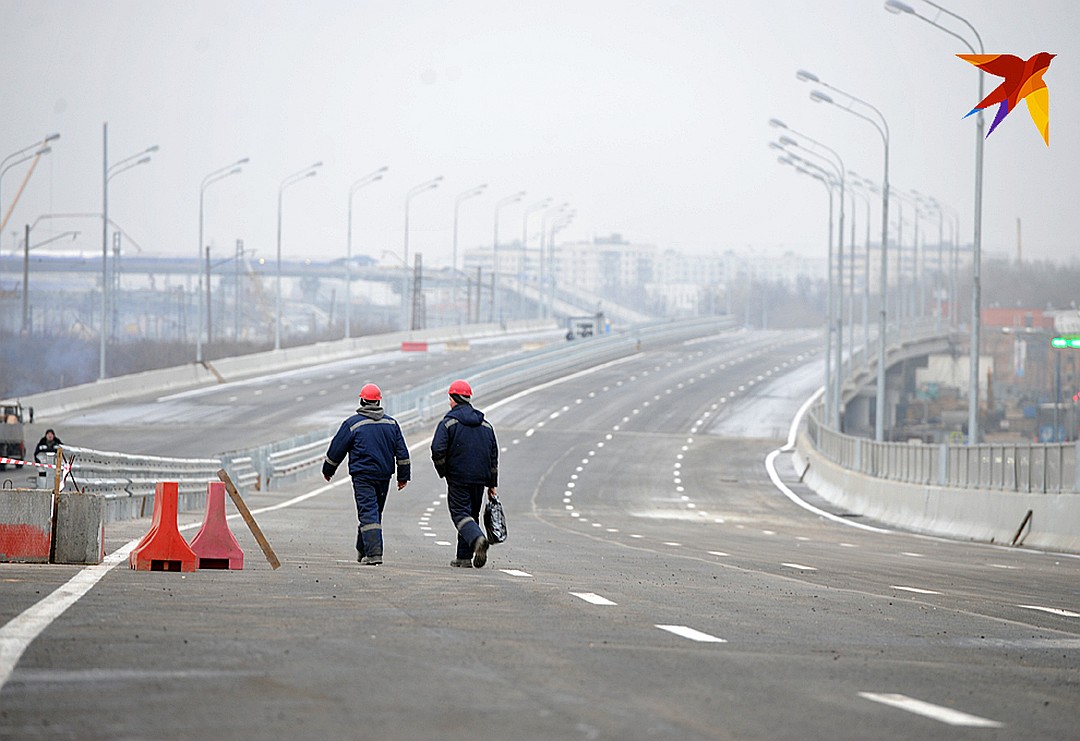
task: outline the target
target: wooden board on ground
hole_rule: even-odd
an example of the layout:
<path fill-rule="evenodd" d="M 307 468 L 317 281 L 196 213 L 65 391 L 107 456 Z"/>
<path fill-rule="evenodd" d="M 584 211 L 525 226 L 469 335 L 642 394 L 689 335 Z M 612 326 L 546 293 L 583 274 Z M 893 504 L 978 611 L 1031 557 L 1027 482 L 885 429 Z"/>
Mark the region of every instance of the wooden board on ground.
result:
<path fill-rule="evenodd" d="M 219 479 L 225 483 L 226 489 L 259 545 L 272 568 L 276 570 L 281 565 L 279 560 L 259 527 L 228 474 L 224 469 L 220 469 L 217 473 Z"/>

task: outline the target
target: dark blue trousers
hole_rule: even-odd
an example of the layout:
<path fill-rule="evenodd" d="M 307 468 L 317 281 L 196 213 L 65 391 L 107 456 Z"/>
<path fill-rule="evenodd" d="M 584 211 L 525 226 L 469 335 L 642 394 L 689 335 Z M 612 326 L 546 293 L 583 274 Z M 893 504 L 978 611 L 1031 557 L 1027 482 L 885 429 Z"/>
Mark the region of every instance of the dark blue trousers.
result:
<path fill-rule="evenodd" d="M 353 486 L 359 524 L 357 534 L 356 549 L 362 555 L 371 557 L 383 555 L 383 543 L 381 523 L 381 517 L 386 501 L 390 480 L 374 481 L 353 477 Z"/>
<path fill-rule="evenodd" d="M 456 558 L 461 559 L 471 559 L 475 540 L 484 534 L 478 523 L 487 487 L 483 484 L 474 484 L 454 482 L 448 479 L 448 507 L 452 521 L 458 532 Z"/>

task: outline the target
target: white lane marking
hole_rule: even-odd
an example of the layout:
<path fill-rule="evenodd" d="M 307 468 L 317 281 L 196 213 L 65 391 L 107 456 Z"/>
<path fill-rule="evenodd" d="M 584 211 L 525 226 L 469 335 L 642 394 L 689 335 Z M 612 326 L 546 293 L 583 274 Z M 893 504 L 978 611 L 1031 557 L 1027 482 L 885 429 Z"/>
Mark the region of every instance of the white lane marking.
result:
<path fill-rule="evenodd" d="M 1016 605 L 1019 607 L 1026 609 L 1035 610 L 1066 617 L 1080 617 L 1080 614 L 1065 609 L 1039 606 L 1033 605 Z"/>
<path fill-rule="evenodd" d="M 655 627 L 685 638 L 699 642 L 726 643 L 726 639 L 710 635 L 686 626 L 676 625 L 666 625 L 656 624 Z"/>
<path fill-rule="evenodd" d="M 616 528 L 606 528 L 606 532 L 616 533 L 620 531 Z"/>
<path fill-rule="evenodd" d="M 918 553 L 912 552 L 902 552 L 901 555 L 903 555 L 915 558 L 922 558 L 923 556 L 924 555 Z"/>
<path fill-rule="evenodd" d="M 603 606 L 614 606 L 618 604 L 606 598 L 591 592 L 570 592 L 570 594 L 591 604 Z"/>
<path fill-rule="evenodd" d="M 882 693 L 860 692 L 859 696 L 869 700 L 900 709 L 954 726 L 997 728 L 1003 727 L 1002 723 L 912 698 L 901 694 L 891 693 Z"/>
<path fill-rule="evenodd" d="M 630 534 L 629 537 L 637 539 L 640 539 L 645 537 L 639 534 Z"/>
<path fill-rule="evenodd" d="M 529 428 L 525 433 L 525 437 L 527 438 L 531 437 L 535 433 L 535 429 L 533 428 Z"/>
<path fill-rule="evenodd" d="M 776 535 L 776 531 L 770 530 L 762 530 L 761 532 L 766 535 Z"/>
<path fill-rule="evenodd" d="M 1020 567 L 1018 567 L 1009 565 L 999 564 L 990 564 L 990 566 L 994 568 L 1005 569 L 1016 569 Z"/>
<path fill-rule="evenodd" d="M 775 468 L 775 460 L 781 453 L 793 450 L 796 435 L 803 416 L 808 408 L 825 392 L 823 386 L 807 399 L 797 412 L 789 429 L 788 440 L 784 446 L 770 452 L 765 459 L 765 466 L 769 476 L 775 486 L 791 501 L 797 505 L 817 515 L 838 523 L 842 523 L 848 526 L 879 533 L 891 533 L 892 531 L 863 524 L 833 514 L 812 505 L 802 499 L 791 490 L 781 479 Z"/>
<path fill-rule="evenodd" d="M 447 546 L 449 546 L 453 544 L 449 541 L 436 541 L 436 545 Z"/>
<path fill-rule="evenodd" d="M 891 588 L 900 591 L 904 591 L 918 594 L 937 595 L 943 594 L 941 592 L 911 587 L 893 585 Z"/>
<path fill-rule="evenodd" d="M 82 597 L 106 574 L 119 563 L 126 562 L 129 554 L 138 543 L 138 539 L 132 541 L 105 557 L 101 564 L 89 567 L 80 571 L 63 585 L 4 625 L 0 632 L 0 689 L 6 683 L 21 656 L 32 641 L 68 608 Z"/>
<path fill-rule="evenodd" d="M 707 551 L 709 554 L 720 557 L 726 557 L 730 555 L 729 553 L 718 551 Z"/>
<path fill-rule="evenodd" d="M 858 547 L 854 544 L 843 542 L 842 541 L 839 545 L 840 547 L 851 548 L 855 548 Z"/>
<path fill-rule="evenodd" d="M 810 566 L 802 565 L 797 563 L 789 562 L 784 562 L 780 565 L 799 570 L 808 571 L 816 571 L 818 568 Z"/>
<path fill-rule="evenodd" d="M 423 536 L 428 537 L 438 537 L 436 533 L 427 532 L 423 532 Z"/>
<path fill-rule="evenodd" d="M 502 572 L 515 577 L 532 578 L 532 574 L 530 574 L 524 571 L 513 569 L 500 569 Z"/>
<path fill-rule="evenodd" d="M 681 547 L 682 544 L 677 542 L 663 542 L 664 545 L 675 547 Z"/>
<path fill-rule="evenodd" d="M 29 644 L 62 613 L 84 595 L 110 570 L 127 559 L 128 554 L 140 542 L 137 538 L 106 557 L 101 564 L 84 568 L 64 584 L 0 628 L 0 691 L 8 680 L 18 660 Z M 622 358 L 529 388 L 489 405 L 487 409 L 492 410 L 517 399 L 555 385 L 605 369 L 636 358 L 636 354 Z M 348 476 L 336 482 L 327 484 L 279 504 L 253 510 L 252 515 L 288 507 L 319 495 L 350 480 Z M 415 452 L 429 445 L 432 438 L 428 437 L 409 446 L 410 451 Z M 179 529 L 192 529 L 201 523 L 193 523 Z M 432 505 L 439 505 L 446 495 L 442 494 Z M 452 545 L 446 541 L 436 541 L 441 545 Z M 287 384 L 279 384 L 279 390 L 287 388 Z M 234 519 L 240 515 L 231 515 L 226 519 Z"/>

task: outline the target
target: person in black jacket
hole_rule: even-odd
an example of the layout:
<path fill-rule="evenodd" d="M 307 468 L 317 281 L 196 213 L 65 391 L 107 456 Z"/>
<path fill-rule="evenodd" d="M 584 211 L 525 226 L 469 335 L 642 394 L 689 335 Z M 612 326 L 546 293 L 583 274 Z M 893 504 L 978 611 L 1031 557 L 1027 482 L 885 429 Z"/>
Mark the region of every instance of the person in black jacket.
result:
<path fill-rule="evenodd" d="M 398 423 L 383 411 L 381 391 L 375 384 L 366 384 L 360 391 L 360 405 L 355 414 L 344 421 L 329 446 L 322 470 L 324 478 L 329 482 L 347 453 L 349 458 L 349 472 L 353 480 L 353 487 L 359 523 L 356 544 L 358 562 L 364 565 L 377 565 L 383 563 L 383 544 L 381 518 L 388 492 L 391 475 L 396 471 L 398 490 L 404 489 L 410 479 L 411 465 L 408 449 Z"/>
<path fill-rule="evenodd" d="M 472 390 L 468 383 L 457 379 L 449 388 L 450 410 L 439 423 L 434 433 L 431 446 L 432 461 L 439 476 L 447 480 L 448 506 L 451 518 L 458 532 L 456 557 L 450 564 L 455 567 L 483 567 L 486 562 L 489 543 L 478 523 L 485 493 L 493 499 L 497 496 L 499 450 L 494 429 L 481 412 L 471 405 Z"/>
<path fill-rule="evenodd" d="M 37 444 L 34 454 L 34 460 L 38 463 L 46 463 L 46 453 L 55 453 L 57 447 L 62 445 L 62 441 L 56 436 L 54 430 L 50 428 L 46 430 L 44 435 Z"/>

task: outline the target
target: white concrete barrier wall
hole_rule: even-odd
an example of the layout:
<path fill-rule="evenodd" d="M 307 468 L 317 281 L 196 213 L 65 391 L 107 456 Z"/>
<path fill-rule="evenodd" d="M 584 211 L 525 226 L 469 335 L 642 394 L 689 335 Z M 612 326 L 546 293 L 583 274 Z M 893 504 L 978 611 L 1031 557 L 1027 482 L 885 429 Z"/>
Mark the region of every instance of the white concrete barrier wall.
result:
<path fill-rule="evenodd" d="M 828 501 L 846 510 L 892 526 L 922 533 L 997 544 L 1010 544 L 1029 510 L 1033 513 L 1030 521 L 1024 528 L 1019 541 L 1023 546 L 1067 552 L 1080 552 L 1080 493 L 1032 494 L 911 484 L 875 478 L 840 467 L 817 452 L 805 431 L 801 430 L 796 442 L 795 467 L 801 473 L 810 463 L 803 482 Z"/>
<path fill-rule="evenodd" d="M 281 349 L 223 359 L 210 364 L 225 380 L 236 380 L 260 374 L 285 371 L 310 365 L 341 360 L 398 349 L 403 341 L 440 342 L 475 339 L 557 328 L 554 320 L 523 320 L 499 324 L 469 325 L 375 335 Z M 220 381 L 210 369 L 195 363 L 181 366 L 127 375 L 23 397 L 23 405 L 35 407 L 35 418 L 73 412 L 103 403 L 149 392 L 163 392 L 175 389 L 213 385 Z"/>

